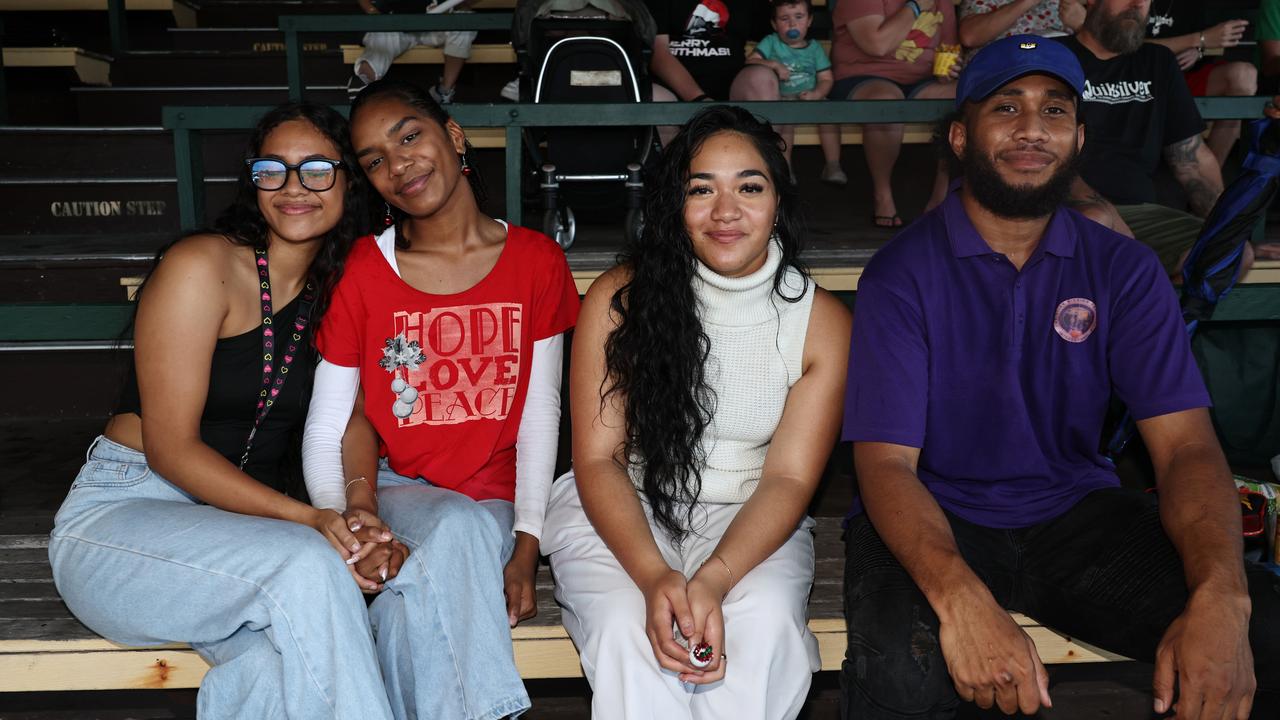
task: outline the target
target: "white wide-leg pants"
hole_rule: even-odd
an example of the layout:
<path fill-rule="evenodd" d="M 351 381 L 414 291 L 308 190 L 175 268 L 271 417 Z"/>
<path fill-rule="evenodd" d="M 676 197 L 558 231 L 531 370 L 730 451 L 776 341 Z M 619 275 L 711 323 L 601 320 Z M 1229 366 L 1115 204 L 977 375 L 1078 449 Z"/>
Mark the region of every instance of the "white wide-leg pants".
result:
<path fill-rule="evenodd" d="M 549 555 L 556 582 L 556 597 L 563 608 L 563 622 L 579 651 L 583 670 L 593 689 L 592 714 L 597 720 L 662 718 L 776 720 L 798 716 L 807 695 L 813 673 L 820 668 L 817 640 L 807 629 L 807 603 L 814 576 L 813 519 L 805 518 L 793 534 L 772 556 L 743 576 L 724 600 L 726 672 L 724 680 L 707 686 L 683 685 L 675 673 L 660 668 L 645 633 L 645 598 L 592 527 L 582 509 L 572 472 L 554 482 L 541 547 Z M 678 547 L 650 520 L 650 528 L 666 561 L 690 578 L 704 560 L 708 558 L 742 505 L 700 505 L 703 522 L 695 521 L 695 530 Z"/>

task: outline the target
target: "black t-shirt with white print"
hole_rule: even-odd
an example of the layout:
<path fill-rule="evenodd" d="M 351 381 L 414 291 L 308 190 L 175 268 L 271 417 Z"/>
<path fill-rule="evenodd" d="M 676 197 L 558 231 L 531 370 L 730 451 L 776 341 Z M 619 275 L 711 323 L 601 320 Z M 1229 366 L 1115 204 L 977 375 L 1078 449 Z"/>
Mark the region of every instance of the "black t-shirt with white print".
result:
<path fill-rule="evenodd" d="M 645 0 L 655 20 L 658 34 L 668 34 L 670 53 L 682 63 L 706 94 L 719 101 L 728 101 L 730 87 L 736 74 L 745 66 L 745 46 L 748 40 L 758 40 L 771 31 L 768 23 L 773 7 L 764 0 Z"/>
<path fill-rule="evenodd" d="M 1232 19 L 1247 19 L 1255 16 L 1258 8 L 1258 0 L 1215 0 L 1211 3 L 1201 0 L 1152 0 L 1148 17 L 1147 38 L 1163 40 L 1184 35 L 1198 34 L 1225 20 Z M 1226 59 L 1239 59 L 1250 60 L 1252 51 L 1242 48 L 1226 49 Z M 1221 60 L 1222 56 L 1211 55 L 1200 60 L 1187 71 L 1193 71 L 1210 62 Z M 1245 29 L 1244 39 L 1252 40 L 1253 28 L 1252 23 Z"/>
<path fill-rule="evenodd" d="M 1162 46 L 1145 42 L 1137 52 L 1102 61 L 1072 36 L 1058 40 L 1076 54 L 1083 68 L 1086 80 L 1080 108 L 1085 127 L 1085 141 L 1081 159 L 1081 174 L 1086 183 L 1116 205 L 1156 202 L 1153 180 L 1165 147 L 1203 132 L 1205 127 L 1172 52 Z"/>

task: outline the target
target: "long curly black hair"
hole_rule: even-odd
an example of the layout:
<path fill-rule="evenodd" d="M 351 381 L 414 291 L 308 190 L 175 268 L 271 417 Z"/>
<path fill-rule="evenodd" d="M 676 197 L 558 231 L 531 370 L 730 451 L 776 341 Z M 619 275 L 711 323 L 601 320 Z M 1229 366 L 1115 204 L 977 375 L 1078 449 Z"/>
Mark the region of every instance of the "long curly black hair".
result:
<path fill-rule="evenodd" d="M 628 241 L 618 259 L 630 270 L 630 280 L 613 294 L 611 308 L 620 320 L 605 344 L 607 379 L 601 390 L 602 400 L 614 393 L 625 399 L 626 437 L 624 451 L 628 461 L 641 463 L 644 493 L 656 523 L 678 542 L 691 530 L 695 505 L 701 490 L 701 471 L 705 458 L 699 442 L 714 413 L 716 400 L 704 373 L 711 345 L 699 317 L 694 285 L 697 259 L 682 216 L 691 161 L 709 137 L 722 132 L 736 132 L 748 138 L 762 157 L 779 199 L 775 226 L 781 247 L 781 262 L 773 280 L 774 293 L 788 302 L 798 302 L 808 290 L 809 275 L 798 257 L 805 232 L 797 191 L 791 181 L 781 139 L 769 124 L 739 107 L 712 106 L 696 114 L 669 144 L 646 183 L 644 226 L 638 236 Z M 806 278 L 801 292 L 795 298 L 784 294 L 783 278 L 792 267 Z"/>
<path fill-rule="evenodd" d="M 246 157 L 258 157 L 268 135 L 280 125 L 290 121 L 300 120 L 311 124 L 339 149 L 342 166 L 339 181 L 345 183 L 343 214 L 335 227 L 323 236 L 321 246 L 308 271 L 307 279 L 318 291 L 311 315 L 312 335 L 322 319 L 333 291 L 342 275 L 345 259 L 355 239 L 370 233 L 368 202 L 369 191 L 366 178 L 358 169 L 358 163 L 351 145 L 347 120 L 328 106 L 291 102 L 276 107 L 264 114 L 255 127 L 250 139 Z M 224 236 L 238 244 L 259 248 L 266 248 L 268 233 L 267 223 L 258 206 L 258 192 L 247 167 L 242 167 L 237 180 L 237 192 L 234 200 L 215 220 L 211 231 Z"/>
<path fill-rule="evenodd" d="M 350 107 L 349 118 L 353 124 L 364 107 L 374 100 L 386 97 L 394 98 L 421 111 L 429 118 L 444 128 L 451 117 L 446 110 L 419 86 L 406 82 L 384 78 L 369 84 L 362 89 Z M 396 244 L 404 249 L 409 244 L 399 226 L 406 216 L 403 212 L 371 191 L 371 197 L 377 201 L 370 204 L 374 226 L 380 227 L 388 216 L 397 227 Z M 468 140 L 464 142 L 464 152 L 459 157 L 460 167 L 464 161 L 472 171 L 464 175 L 468 181 L 477 205 L 481 207 L 488 196 L 473 149 Z"/>

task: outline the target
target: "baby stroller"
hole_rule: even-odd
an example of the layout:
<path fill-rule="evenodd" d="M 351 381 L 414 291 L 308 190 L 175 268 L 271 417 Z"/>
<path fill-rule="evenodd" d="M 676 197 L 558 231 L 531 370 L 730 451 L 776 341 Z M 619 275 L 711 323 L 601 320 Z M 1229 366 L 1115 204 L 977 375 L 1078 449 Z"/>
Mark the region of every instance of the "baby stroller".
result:
<path fill-rule="evenodd" d="M 521 103 L 636 103 L 652 101 L 648 69 L 656 27 L 642 0 L 519 0 L 515 9 L 511 38 L 516 53 Z M 577 206 L 582 217 L 601 220 L 616 216 L 625 204 L 628 234 L 638 231 L 642 190 L 641 173 L 657 140 L 653 127 L 597 127 L 531 128 L 523 131 L 529 166 L 524 183 L 531 190 L 536 182 L 542 202 L 543 230 L 566 250 L 574 241 L 577 219 L 570 203 Z"/>

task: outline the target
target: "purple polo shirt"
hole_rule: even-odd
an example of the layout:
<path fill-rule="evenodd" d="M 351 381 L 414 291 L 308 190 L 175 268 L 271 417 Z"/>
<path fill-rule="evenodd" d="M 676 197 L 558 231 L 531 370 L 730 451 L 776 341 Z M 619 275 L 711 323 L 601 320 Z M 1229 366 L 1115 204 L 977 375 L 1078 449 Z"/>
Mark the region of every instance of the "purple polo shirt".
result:
<path fill-rule="evenodd" d="M 1152 250 L 1062 207 L 1054 213 L 1040 244 L 1020 271 L 989 247 L 970 221 L 955 190 L 941 205 L 909 226 L 875 255 L 860 278 L 856 299 L 843 431 L 844 440 L 882 442 L 921 448 L 917 474 L 942 507 L 968 521 L 992 528 L 1026 527 L 1060 515 L 1093 490 L 1119 484 L 1112 466 L 1100 453 L 1102 425 L 1113 389 L 1137 420 L 1211 404 L 1192 354 L 1174 290 Z"/>

